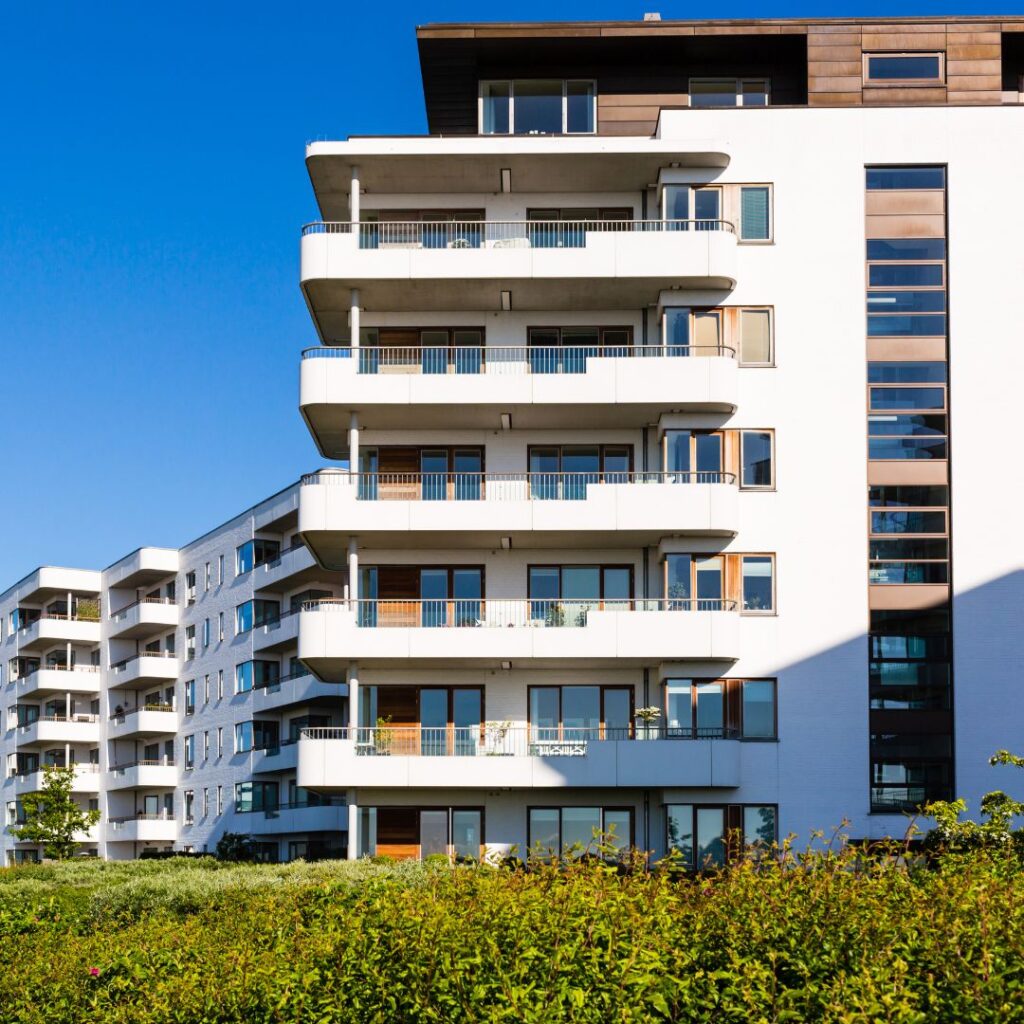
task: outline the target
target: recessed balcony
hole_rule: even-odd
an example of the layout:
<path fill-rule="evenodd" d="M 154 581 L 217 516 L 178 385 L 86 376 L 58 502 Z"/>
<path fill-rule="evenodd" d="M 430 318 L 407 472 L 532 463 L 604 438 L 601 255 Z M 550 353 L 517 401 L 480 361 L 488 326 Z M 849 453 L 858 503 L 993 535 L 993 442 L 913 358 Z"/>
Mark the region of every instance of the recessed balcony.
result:
<path fill-rule="evenodd" d="M 503 789 L 618 787 L 662 788 L 667 787 L 730 788 L 740 784 L 740 745 L 736 736 L 723 730 L 644 730 L 638 735 L 609 738 L 600 730 L 540 729 L 492 724 L 473 728 L 384 727 L 355 729 L 315 728 L 304 730 L 298 745 L 297 785 L 315 790 L 380 788 Z"/>
<path fill-rule="evenodd" d="M 322 565 L 339 568 L 345 565 L 348 534 L 357 535 L 378 548 L 421 547 L 425 541 L 446 547 L 500 548 L 507 537 L 515 548 L 638 546 L 657 543 L 665 535 L 729 537 L 738 531 L 738 493 L 735 474 L 722 472 L 616 472 L 603 475 L 592 473 L 363 473 L 353 476 L 341 471 L 325 471 L 303 477 L 299 497 L 299 529 Z"/>
<path fill-rule="evenodd" d="M 121 607 L 110 613 L 107 625 L 107 634 L 109 639 L 142 639 L 163 633 L 179 625 L 180 613 L 178 605 L 168 598 L 146 597 Z"/>
<path fill-rule="evenodd" d="M 108 725 L 108 739 L 124 739 L 139 736 L 153 736 L 170 734 L 177 731 L 178 719 L 176 711 L 169 705 L 148 705 L 141 707 L 124 709 L 111 715 Z"/>
<path fill-rule="evenodd" d="M 503 662 L 559 665 L 570 659 L 590 664 L 644 665 L 662 661 L 699 660 L 735 660 L 739 655 L 739 615 L 734 600 L 641 599 L 605 602 L 515 599 L 474 600 L 378 600 L 309 602 L 299 614 L 298 657 L 323 679 L 343 679 L 350 660 L 357 660 L 382 666 L 435 666 L 456 661 L 464 664 L 497 667 Z"/>
<path fill-rule="evenodd" d="M 179 673 L 179 663 L 176 655 L 164 652 L 141 652 L 111 665 L 108 676 L 108 688 L 113 689 L 176 680 Z"/>
<path fill-rule="evenodd" d="M 174 789 L 178 784 L 178 770 L 174 762 L 165 760 L 139 760 L 110 766 L 107 775 L 107 788 L 111 790 L 154 789 Z"/>
<path fill-rule="evenodd" d="M 661 291 L 676 288 L 726 290 L 735 287 L 737 237 L 733 224 L 722 220 L 609 220 L 575 221 L 522 220 L 511 221 L 314 222 L 302 228 L 301 284 L 321 338 L 341 337 L 345 333 L 351 288 L 360 289 L 360 305 L 369 310 L 408 311 L 517 310 L 640 309 L 656 302 Z M 509 292 L 509 301 L 503 306 L 502 293 Z"/>
<path fill-rule="evenodd" d="M 148 814 L 140 813 L 135 815 L 110 818 L 106 824 L 106 837 L 108 842 L 119 842 L 123 841 L 136 842 L 156 841 L 161 842 L 174 842 L 178 837 L 178 821 L 169 814 Z"/>
<path fill-rule="evenodd" d="M 347 807 L 342 801 L 328 800 L 321 803 L 302 802 L 281 804 L 265 810 L 235 811 L 234 825 L 240 830 L 247 831 L 254 835 L 273 835 L 312 832 L 347 832 L 348 816 Z"/>
<path fill-rule="evenodd" d="M 17 726 L 15 740 L 17 747 L 27 747 L 50 744 L 73 744 L 96 745 L 99 741 L 99 716 L 92 714 L 74 714 L 70 716 L 41 716 L 33 721 Z"/>
<path fill-rule="evenodd" d="M 39 668 L 20 676 L 16 681 L 16 691 L 19 699 L 27 697 L 69 692 L 83 694 L 99 694 L 101 679 L 99 668 L 95 666 L 83 665 L 76 665 L 69 669 L 64 666 L 53 665 Z"/>
<path fill-rule="evenodd" d="M 478 347 L 321 347 L 304 350 L 301 364 L 300 409 L 320 450 L 327 458 L 347 458 L 350 413 L 359 413 L 361 427 L 372 429 L 435 429 L 486 428 L 559 429 L 589 427 L 639 427 L 657 420 L 664 411 L 734 413 L 738 399 L 738 372 L 735 351 L 728 346 L 631 345 L 596 351 L 593 347 L 482 346 Z"/>
<path fill-rule="evenodd" d="M 303 669 L 264 685 L 254 686 L 252 693 L 252 708 L 254 713 L 266 712 L 297 704 L 334 702 L 348 695 L 348 684 L 340 683 L 321 682 L 307 669 Z"/>

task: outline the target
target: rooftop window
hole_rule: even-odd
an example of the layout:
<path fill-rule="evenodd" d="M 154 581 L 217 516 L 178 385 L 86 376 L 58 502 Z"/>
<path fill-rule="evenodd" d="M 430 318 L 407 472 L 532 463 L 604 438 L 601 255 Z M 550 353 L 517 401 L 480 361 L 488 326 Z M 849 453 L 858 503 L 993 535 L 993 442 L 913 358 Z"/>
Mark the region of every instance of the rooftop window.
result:
<path fill-rule="evenodd" d="M 594 133 L 596 129 L 596 87 L 592 80 L 524 79 L 481 82 L 479 123 L 481 134 L 545 135 Z"/>
<path fill-rule="evenodd" d="M 689 82 L 690 107 L 763 107 L 769 105 L 769 80 L 764 78 L 691 78 Z"/>
<path fill-rule="evenodd" d="M 944 82 L 945 55 L 940 52 L 914 53 L 908 52 L 890 52 L 888 53 L 865 53 L 863 71 L 865 83 L 875 85 L 925 85 Z"/>

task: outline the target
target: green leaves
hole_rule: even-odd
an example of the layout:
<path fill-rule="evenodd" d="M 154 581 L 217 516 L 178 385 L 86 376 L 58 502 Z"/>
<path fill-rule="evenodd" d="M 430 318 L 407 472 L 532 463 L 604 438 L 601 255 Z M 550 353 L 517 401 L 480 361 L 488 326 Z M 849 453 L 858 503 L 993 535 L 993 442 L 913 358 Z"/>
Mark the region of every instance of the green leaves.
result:
<path fill-rule="evenodd" d="M 19 840 L 43 845 L 46 857 L 64 861 L 74 856 L 81 844 L 78 837 L 98 823 L 101 813 L 97 810 L 83 810 L 75 803 L 72 792 L 75 775 L 75 767 L 46 766 L 43 770 L 43 786 L 40 792 L 24 794 L 21 801 L 25 817 L 25 824 L 11 829 L 11 833 Z"/>

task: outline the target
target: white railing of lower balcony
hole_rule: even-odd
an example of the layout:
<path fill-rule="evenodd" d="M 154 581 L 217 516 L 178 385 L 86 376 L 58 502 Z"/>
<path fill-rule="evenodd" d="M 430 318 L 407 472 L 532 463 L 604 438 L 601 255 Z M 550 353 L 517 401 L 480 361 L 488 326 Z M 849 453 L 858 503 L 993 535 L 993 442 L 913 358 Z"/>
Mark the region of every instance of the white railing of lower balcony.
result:
<path fill-rule="evenodd" d="M 701 345 L 686 342 L 654 345 L 504 346 L 384 346 L 368 345 L 353 349 L 347 346 L 322 346 L 304 350 L 301 358 L 355 358 L 359 374 L 485 375 L 550 375 L 587 373 L 589 359 L 725 357 L 735 359 L 735 349 L 721 344 Z"/>
<path fill-rule="evenodd" d="M 357 625 L 365 628 L 410 627 L 585 627 L 590 611 L 607 611 L 627 613 L 640 611 L 705 612 L 736 611 L 736 601 L 714 598 L 693 598 L 598 600 L 527 599 L 409 599 L 362 599 L 355 601 L 338 598 L 309 602 L 303 605 L 303 611 L 328 612 L 355 611 Z"/>
<path fill-rule="evenodd" d="M 484 473 L 480 472 L 392 473 L 358 473 L 357 495 L 358 500 L 435 501 L 478 501 L 482 500 L 515 501 L 586 500 L 589 485 L 612 484 L 644 485 L 649 484 L 681 485 L 686 484 L 736 484 L 736 474 L 718 471 L 616 471 L 600 473 L 570 472 Z M 345 471 L 323 471 L 302 476 L 302 486 L 329 485 L 351 485 L 354 477 Z"/>
<path fill-rule="evenodd" d="M 732 222 L 720 219 L 612 220 L 540 220 L 490 221 L 481 219 L 457 221 L 366 221 L 354 224 L 349 222 L 312 222 L 303 226 L 301 235 L 330 234 L 357 235 L 359 249 L 433 249 L 437 250 L 586 248 L 588 234 L 595 233 L 736 232 Z"/>
<path fill-rule="evenodd" d="M 302 731 L 300 740 L 353 741 L 356 755 L 368 756 L 585 756 L 590 742 L 674 741 L 735 739 L 739 736 L 735 730 L 722 728 L 676 728 L 638 723 L 632 727 L 613 728 L 605 726 L 591 728 L 519 726 L 502 723 L 483 723 L 479 726 L 459 727 L 430 727 L 391 725 L 372 727 L 310 727 Z"/>

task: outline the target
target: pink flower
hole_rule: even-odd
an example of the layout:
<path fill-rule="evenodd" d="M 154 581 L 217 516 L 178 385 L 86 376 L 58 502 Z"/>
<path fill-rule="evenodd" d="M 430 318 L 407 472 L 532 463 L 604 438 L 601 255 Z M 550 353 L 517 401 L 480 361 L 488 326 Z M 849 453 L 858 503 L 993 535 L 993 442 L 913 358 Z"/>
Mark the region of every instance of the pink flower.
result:
<path fill-rule="evenodd" d="M 98 977 L 100 973 L 100 969 L 97 967 L 90 967 L 89 972 L 90 976 L 94 977 Z"/>

